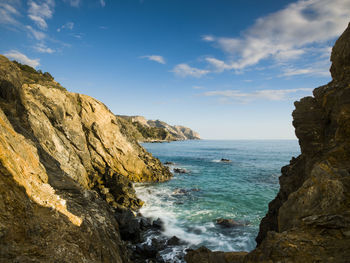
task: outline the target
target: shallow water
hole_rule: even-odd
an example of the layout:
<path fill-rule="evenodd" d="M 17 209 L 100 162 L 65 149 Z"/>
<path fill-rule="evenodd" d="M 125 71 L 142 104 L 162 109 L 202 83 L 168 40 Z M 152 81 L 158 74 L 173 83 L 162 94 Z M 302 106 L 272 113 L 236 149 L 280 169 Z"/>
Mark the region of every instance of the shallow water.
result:
<path fill-rule="evenodd" d="M 172 180 L 158 184 L 136 184 L 137 195 L 146 203 L 140 211 L 145 217 L 160 218 L 165 222 L 164 235 L 171 237 L 175 235 L 189 243 L 181 247 L 175 248 L 175 251 L 163 251 L 163 259 L 170 258 L 180 251 L 189 247 L 196 248 L 203 245 L 213 250 L 230 251 L 253 250 L 256 244 L 255 240 L 261 218 L 266 214 L 268 204 L 275 196 L 279 189 L 278 180 L 281 167 L 288 164 L 290 159 L 299 154 L 299 146 L 297 140 L 219 141 L 199 140 L 201 141 L 186 141 L 166 143 L 143 143 L 144 147 L 163 162 L 169 161 L 174 163 L 170 168 L 183 168 L 187 170 L 188 174 L 175 174 Z M 224 229 L 214 223 L 217 218 L 230 218 L 243 223 L 239 227 Z M 228 163 L 220 162 L 222 158 L 232 160 Z"/>

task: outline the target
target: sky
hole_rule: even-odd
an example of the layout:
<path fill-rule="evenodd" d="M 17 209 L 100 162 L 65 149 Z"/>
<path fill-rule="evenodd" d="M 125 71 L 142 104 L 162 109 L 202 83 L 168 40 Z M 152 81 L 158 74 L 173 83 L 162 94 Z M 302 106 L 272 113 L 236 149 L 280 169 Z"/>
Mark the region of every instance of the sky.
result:
<path fill-rule="evenodd" d="M 305 96 L 310 96 L 314 88 L 328 83 L 331 79 L 329 71 L 331 47 L 350 22 L 350 0 L 263 0 L 67 0 L 0 0 L 0 54 L 50 73 L 69 91 L 90 95 L 106 104 L 114 114 L 127 115 L 142 115 L 149 119 L 159 119 L 173 125 L 178 124 L 190 127 L 206 139 L 295 139 L 291 114 L 294 108 L 294 102 Z"/>

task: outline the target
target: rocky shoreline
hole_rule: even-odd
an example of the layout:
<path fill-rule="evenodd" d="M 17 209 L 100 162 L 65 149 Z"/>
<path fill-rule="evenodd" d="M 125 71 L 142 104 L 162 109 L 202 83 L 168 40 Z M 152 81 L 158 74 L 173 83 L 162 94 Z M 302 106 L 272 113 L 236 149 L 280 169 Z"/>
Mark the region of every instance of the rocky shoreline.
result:
<path fill-rule="evenodd" d="M 281 169 L 282 175 L 279 179 L 280 183 L 280 190 L 275 199 L 270 202 L 268 212 L 261 222 L 259 233 L 256 239 L 257 243 L 256 249 L 247 254 L 243 252 L 212 252 L 204 247 L 187 253 L 186 258 L 187 263 L 248 262 L 349 262 L 350 254 L 350 186 L 349 181 L 350 159 L 350 30 L 350 25 L 336 42 L 333 48 L 331 57 L 332 65 L 330 70 L 333 80 L 328 84 L 313 90 L 313 97 L 306 97 L 295 103 L 296 108 L 293 113 L 293 123 L 299 142 L 301 150 L 301 155 L 291 160 L 289 164 Z"/>
<path fill-rule="evenodd" d="M 163 262 L 159 255 L 160 250 L 174 247 L 183 242 L 177 237 L 167 238 L 161 235 L 162 222 L 158 220 L 153 221 L 136 213 L 143 203 L 137 196 L 133 186 L 133 182 L 162 182 L 172 178 L 170 170 L 138 144 L 127 123 L 110 112 L 108 108 L 100 102 L 88 96 L 68 92 L 47 73 L 42 73 L 30 67 L 13 62 L 0 55 L 0 232 L 0 262 Z M 314 90 L 313 97 L 306 97 L 295 103 L 296 108 L 293 114 L 293 122 L 301 149 L 301 155 L 291 160 L 289 165 L 282 168 L 279 193 L 269 205 L 268 213 L 261 222 L 256 249 L 251 252 L 212 252 L 204 247 L 188 252 L 185 258 L 188 263 L 263 262 L 334 262 L 347 262 L 350 257 L 350 151 L 350 27 L 338 40 L 333 49 L 331 59 L 332 82 Z M 152 231 L 158 235 L 158 239 L 147 239 L 145 234 Z M 223 220 L 224 224 L 235 223 Z M 221 162 L 230 162 L 227 158 Z"/>

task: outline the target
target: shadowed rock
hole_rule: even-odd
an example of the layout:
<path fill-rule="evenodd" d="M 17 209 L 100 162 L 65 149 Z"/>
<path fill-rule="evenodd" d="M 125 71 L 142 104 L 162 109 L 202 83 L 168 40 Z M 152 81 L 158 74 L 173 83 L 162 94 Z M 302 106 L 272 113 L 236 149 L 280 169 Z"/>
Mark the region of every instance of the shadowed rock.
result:
<path fill-rule="evenodd" d="M 135 195 L 132 182 L 151 181 L 164 181 L 171 177 L 169 170 L 142 148 L 132 136 L 124 133 L 124 128 L 120 121 L 105 105 L 89 96 L 68 92 L 48 73 L 42 73 L 28 66 L 9 61 L 5 56 L 0 56 L 0 221 L 1 250 L 0 262 L 114 262 L 125 263 L 129 262 L 128 253 L 120 237 L 119 226 L 114 216 L 113 208 L 124 208 L 137 209 L 143 204 Z"/>
<path fill-rule="evenodd" d="M 280 189 L 275 199 L 270 202 L 268 212 L 261 222 L 259 233 L 256 239 L 257 243 L 257 248 L 242 258 L 238 262 L 348 262 L 350 255 L 350 150 L 350 26 L 336 42 L 331 55 L 332 66 L 330 70 L 333 78 L 332 82 L 313 91 L 313 97 L 306 97 L 295 103 L 295 109 L 293 113 L 293 123 L 301 150 L 301 155 L 291 160 L 289 164 L 281 169 L 282 174 L 279 179 Z M 188 263 L 208 262 L 237 262 L 236 259 L 222 261 L 216 253 L 202 248 L 188 253 L 186 259 Z"/>

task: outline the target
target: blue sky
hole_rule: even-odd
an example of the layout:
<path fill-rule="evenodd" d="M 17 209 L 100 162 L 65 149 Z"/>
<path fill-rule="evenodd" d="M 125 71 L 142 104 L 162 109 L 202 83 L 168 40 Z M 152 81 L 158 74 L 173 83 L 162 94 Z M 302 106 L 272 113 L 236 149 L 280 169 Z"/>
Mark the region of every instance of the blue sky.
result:
<path fill-rule="evenodd" d="M 269 0 L 122 0 L 0 0 L 0 54 L 49 72 L 68 90 L 89 95 L 103 101 L 115 114 L 132 115 L 142 115 L 149 119 L 160 119 L 172 124 L 181 124 L 192 128 L 208 139 L 295 139 L 291 116 L 294 101 L 312 94 L 312 89 L 331 81 L 329 72 L 331 47 L 350 21 L 350 0 L 305 0 L 301 1 Z"/>

